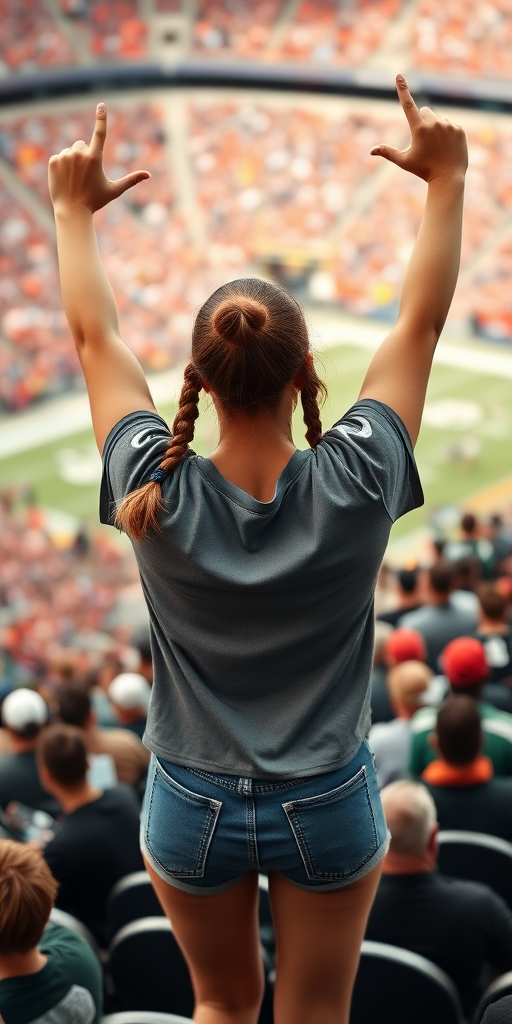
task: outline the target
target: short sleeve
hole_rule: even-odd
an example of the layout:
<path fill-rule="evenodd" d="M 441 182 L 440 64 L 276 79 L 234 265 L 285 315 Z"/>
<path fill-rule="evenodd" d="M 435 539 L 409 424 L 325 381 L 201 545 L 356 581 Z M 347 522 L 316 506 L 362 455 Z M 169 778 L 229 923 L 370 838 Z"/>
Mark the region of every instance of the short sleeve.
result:
<path fill-rule="evenodd" d="M 424 498 L 409 435 L 400 417 L 387 405 L 372 399 L 365 399 L 355 404 L 324 436 L 321 443 L 331 449 L 358 479 L 361 487 L 372 494 L 378 493 L 392 522 L 413 509 L 423 505 Z"/>
<path fill-rule="evenodd" d="M 111 430 L 106 441 L 103 454 L 103 472 L 100 493 L 100 521 L 112 526 L 116 507 L 121 499 L 143 484 L 148 482 L 151 474 L 161 462 L 172 435 L 166 423 L 158 414 L 146 411 L 132 412 L 119 421 Z"/>

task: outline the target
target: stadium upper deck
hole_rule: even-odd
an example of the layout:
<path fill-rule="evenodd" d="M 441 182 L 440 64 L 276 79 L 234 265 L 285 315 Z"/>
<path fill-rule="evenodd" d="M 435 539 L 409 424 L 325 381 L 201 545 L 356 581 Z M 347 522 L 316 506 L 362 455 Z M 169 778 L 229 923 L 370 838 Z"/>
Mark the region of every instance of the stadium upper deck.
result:
<path fill-rule="evenodd" d="M 508 78 L 512 27 L 509 0 L 416 0 L 262 0 L 42 0 L 40 0 L 0 0 L 1 27 L 0 64 L 4 73 L 21 75 L 50 69 L 105 64 L 198 56 L 204 59 L 312 64 L 320 66 L 374 67 L 395 68 L 397 59 L 403 71 L 420 70 L 452 77 Z"/>

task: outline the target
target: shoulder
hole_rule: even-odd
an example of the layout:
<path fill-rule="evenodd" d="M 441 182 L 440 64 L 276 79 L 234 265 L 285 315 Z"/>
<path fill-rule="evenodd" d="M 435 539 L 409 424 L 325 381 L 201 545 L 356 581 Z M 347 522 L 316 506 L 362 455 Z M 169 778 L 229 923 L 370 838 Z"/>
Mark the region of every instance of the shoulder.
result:
<path fill-rule="evenodd" d="M 495 707 L 482 701 L 479 705 L 483 731 L 489 734 L 498 736 L 512 743 L 512 715 L 494 708 Z"/>
<path fill-rule="evenodd" d="M 131 413 L 120 420 L 112 429 L 107 437 L 103 451 L 103 474 L 100 493 L 100 520 L 105 523 L 111 523 L 113 511 L 117 502 L 126 495 L 148 481 L 152 473 L 161 462 L 172 435 L 166 422 L 155 412 L 143 410 Z"/>

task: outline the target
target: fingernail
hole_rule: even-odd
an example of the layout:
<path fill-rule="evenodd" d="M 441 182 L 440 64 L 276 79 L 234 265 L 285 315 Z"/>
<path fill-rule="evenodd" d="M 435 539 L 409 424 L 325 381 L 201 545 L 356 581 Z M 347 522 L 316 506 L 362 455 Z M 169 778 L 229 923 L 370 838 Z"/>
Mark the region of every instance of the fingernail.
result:
<path fill-rule="evenodd" d="M 404 83 L 405 81 L 405 77 L 403 74 L 399 74 L 396 76 L 396 80 L 401 83 Z"/>
<path fill-rule="evenodd" d="M 100 102 L 97 106 L 97 114 L 101 114 L 105 112 L 105 104 L 104 102 Z"/>

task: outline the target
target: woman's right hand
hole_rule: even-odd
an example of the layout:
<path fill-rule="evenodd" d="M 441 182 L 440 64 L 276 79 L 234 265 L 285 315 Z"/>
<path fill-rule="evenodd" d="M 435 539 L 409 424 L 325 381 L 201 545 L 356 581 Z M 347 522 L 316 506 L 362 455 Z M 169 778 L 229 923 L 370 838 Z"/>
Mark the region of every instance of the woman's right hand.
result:
<path fill-rule="evenodd" d="M 407 149 L 400 150 L 385 144 L 380 144 L 372 148 L 371 155 L 381 156 L 428 182 L 441 177 L 464 177 L 468 162 L 467 142 L 464 130 L 446 119 L 440 119 L 428 106 L 418 109 L 409 91 L 405 78 L 401 75 L 397 75 L 396 82 L 398 93 L 403 109 L 411 130 L 411 143 Z"/>

